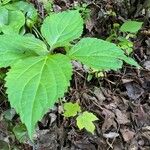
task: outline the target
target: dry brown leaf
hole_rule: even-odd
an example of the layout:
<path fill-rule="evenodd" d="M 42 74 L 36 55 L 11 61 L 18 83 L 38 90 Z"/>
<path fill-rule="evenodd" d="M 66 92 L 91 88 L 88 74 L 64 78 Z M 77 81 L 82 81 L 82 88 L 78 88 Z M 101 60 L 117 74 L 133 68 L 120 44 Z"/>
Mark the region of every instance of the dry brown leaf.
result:
<path fill-rule="evenodd" d="M 128 129 L 120 129 L 120 131 L 125 142 L 129 142 L 132 138 L 133 140 L 133 138 L 135 134 L 136 133 Z"/>
<path fill-rule="evenodd" d="M 105 117 L 104 124 L 103 122 L 102 129 L 103 133 L 104 132 L 108 130 L 111 126 L 115 127 L 117 130 L 117 125 L 114 119 L 115 119 L 115 117 L 114 113 L 106 109 L 103 109 L 102 113 Z"/>
<path fill-rule="evenodd" d="M 117 117 L 116 119 L 119 125 L 120 124 L 126 124 L 130 123 L 130 121 L 127 116 L 127 114 L 122 112 L 118 109 L 117 110 L 116 108 L 115 113 Z"/>

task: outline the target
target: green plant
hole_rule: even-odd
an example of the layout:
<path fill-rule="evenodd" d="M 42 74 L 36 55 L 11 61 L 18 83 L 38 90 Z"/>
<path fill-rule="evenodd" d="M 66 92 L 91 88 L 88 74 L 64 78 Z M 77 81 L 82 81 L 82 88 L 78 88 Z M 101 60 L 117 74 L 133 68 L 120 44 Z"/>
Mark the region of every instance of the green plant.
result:
<path fill-rule="evenodd" d="M 128 21 L 127 21 L 121 25 L 123 26 L 120 27 L 120 31 L 124 33 L 125 35 L 121 37 L 118 37 L 118 45 L 121 49 L 125 50 L 127 54 L 129 54 L 133 51 L 133 47 L 134 45 L 131 39 L 135 37 L 136 37 L 137 32 L 141 29 L 143 22 L 132 21 L 130 20 Z"/>
<path fill-rule="evenodd" d="M 80 37 L 82 33 L 83 27 L 83 20 L 81 17 L 79 12 L 75 10 L 67 11 L 56 14 L 52 14 L 45 19 L 41 28 L 41 32 L 43 36 L 46 40 L 49 45 L 48 48 L 44 42 L 39 39 L 37 39 L 33 36 L 20 35 L 16 34 L 5 35 L 0 35 L 0 67 L 6 67 L 10 66 L 10 68 L 5 79 L 6 83 L 8 98 L 12 107 L 15 108 L 16 112 L 20 115 L 21 121 L 26 125 L 28 132 L 30 138 L 32 139 L 36 124 L 38 120 L 41 120 L 42 116 L 47 112 L 49 108 L 52 108 L 57 100 L 62 97 L 67 90 L 70 83 L 71 78 L 72 74 L 72 67 L 71 60 L 79 61 L 88 66 L 95 69 L 104 70 L 116 70 L 122 67 L 123 61 L 129 64 L 139 67 L 139 65 L 131 58 L 125 55 L 123 51 L 118 47 L 114 44 L 100 39 L 92 38 L 84 38 L 79 41 L 76 45 L 71 44 L 70 42 Z M 55 54 L 55 48 L 59 47 L 67 48 L 66 55 L 60 54 Z"/>
<path fill-rule="evenodd" d="M 4 5 L 10 2 L 12 0 L 0 0 L 0 5 Z"/>
<path fill-rule="evenodd" d="M 94 114 L 87 111 L 85 111 L 81 113 L 81 108 L 78 103 L 77 103 L 67 102 L 69 103 L 65 103 L 64 106 L 64 116 L 67 117 L 72 117 L 77 116 L 76 119 L 77 126 L 78 126 L 80 130 L 84 128 L 88 131 L 92 133 L 93 135 L 95 128 L 95 126 L 93 122 L 94 121 L 98 120 L 98 119 Z"/>
<path fill-rule="evenodd" d="M 136 33 L 141 29 L 143 22 L 134 21 L 130 20 L 126 21 L 120 28 L 120 31 L 123 32 L 135 33 L 134 34 Z"/>
<path fill-rule="evenodd" d="M 119 27 L 120 25 L 116 23 L 113 25 L 113 29 L 111 31 L 110 36 L 106 39 L 109 41 L 113 41 L 123 50 L 128 54 L 129 54 L 133 51 L 133 47 L 134 45 L 132 41 L 132 39 L 136 37 L 137 32 L 141 29 L 143 22 L 132 21 L 130 20 L 123 23 L 121 27 Z M 121 32 L 121 33 L 119 32 L 120 30 Z M 124 34 L 121 34 L 122 33 Z"/>
<path fill-rule="evenodd" d="M 19 33 L 19 32 L 21 28 L 25 23 L 25 19 L 24 15 L 21 11 L 17 10 L 11 11 L 2 6 L 1 8 L 0 6 L 0 32 L 2 32 L 6 34 L 14 32 Z"/>
<path fill-rule="evenodd" d="M 76 3 L 78 4 L 75 4 L 73 8 L 76 10 L 80 11 L 82 15 L 82 17 L 85 21 L 90 18 L 90 9 L 88 8 L 88 4 L 86 3 L 80 3 L 82 4 Z"/>
<path fill-rule="evenodd" d="M 26 141 L 27 141 L 28 137 L 27 131 L 25 125 L 20 123 L 21 124 L 17 124 L 14 128 L 13 126 L 13 132 L 15 136 L 20 143 L 22 143 Z"/>
<path fill-rule="evenodd" d="M 37 11 L 31 3 L 28 3 L 24 1 L 22 1 L 16 0 L 18 1 L 14 1 L 13 3 L 5 5 L 5 8 L 11 11 L 17 10 L 22 12 L 24 14 L 26 22 L 26 25 L 30 28 L 32 28 L 37 21 L 38 19 L 38 15 Z"/>
<path fill-rule="evenodd" d="M 64 116 L 67 117 L 72 117 L 76 116 L 78 112 L 81 112 L 81 109 L 78 103 L 73 103 L 69 102 L 64 104 L 64 108 L 65 112 L 64 110 Z"/>
<path fill-rule="evenodd" d="M 7 34 L 12 34 L 13 32 L 18 33 L 20 33 L 20 29 L 25 25 L 25 22 L 29 28 L 32 28 L 35 23 L 36 23 L 38 15 L 36 10 L 33 5 L 30 4 L 26 2 L 22 1 L 17 1 L 12 3 L 8 3 L 12 1 L 8 0 L 3 0 L 0 4 L 0 32 Z"/>
<path fill-rule="evenodd" d="M 77 126 L 78 126 L 80 130 L 84 128 L 88 131 L 92 133 L 93 135 L 95 128 L 95 126 L 93 122 L 99 119 L 94 115 L 94 114 L 87 111 L 84 112 L 78 116 L 76 120 L 77 120 Z"/>
<path fill-rule="evenodd" d="M 53 0 L 39 0 L 39 2 L 41 2 L 43 4 L 44 8 L 48 14 L 50 12 L 54 9 L 52 9 L 53 7 L 52 8 L 53 4 Z"/>

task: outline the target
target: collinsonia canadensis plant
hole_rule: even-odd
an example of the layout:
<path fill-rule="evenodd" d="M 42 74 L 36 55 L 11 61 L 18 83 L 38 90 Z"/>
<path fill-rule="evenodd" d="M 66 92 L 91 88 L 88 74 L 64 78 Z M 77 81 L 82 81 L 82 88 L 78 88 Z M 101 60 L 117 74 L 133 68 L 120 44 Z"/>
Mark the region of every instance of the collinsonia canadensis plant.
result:
<path fill-rule="evenodd" d="M 140 66 L 131 58 L 127 57 L 121 49 L 114 44 L 101 39 L 91 38 L 83 38 L 76 44 L 72 46 L 70 42 L 80 37 L 82 33 L 83 29 L 83 20 L 79 12 L 75 10 L 71 11 L 66 11 L 59 13 L 50 14 L 50 16 L 46 17 L 41 28 L 41 33 L 46 40 L 49 45 L 48 48 L 45 43 L 39 39 L 37 39 L 33 36 L 30 36 L 14 34 L 6 35 L 8 34 L 0 35 L 0 67 L 6 67 L 10 66 L 9 72 L 7 74 L 6 81 L 5 85 L 7 89 L 8 98 L 12 107 L 15 108 L 16 112 L 20 115 L 21 121 L 26 125 L 28 132 L 30 138 L 32 139 L 36 124 L 38 120 L 41 120 L 42 116 L 47 112 L 49 108 L 52 108 L 57 100 L 62 97 L 69 87 L 72 74 L 73 71 L 71 61 L 74 60 L 79 61 L 85 65 L 92 68 L 102 70 L 116 70 L 122 67 L 123 61 L 129 64 L 138 67 Z M 67 48 L 66 55 L 62 54 L 55 53 L 54 49 L 60 47 L 68 47 L 69 44 L 70 49 Z"/>

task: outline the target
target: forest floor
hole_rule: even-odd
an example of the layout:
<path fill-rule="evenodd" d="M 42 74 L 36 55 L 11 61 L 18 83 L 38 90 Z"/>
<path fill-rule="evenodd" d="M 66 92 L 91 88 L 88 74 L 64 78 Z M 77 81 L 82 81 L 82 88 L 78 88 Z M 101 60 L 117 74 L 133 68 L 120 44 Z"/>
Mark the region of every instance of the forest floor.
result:
<path fill-rule="evenodd" d="M 39 123 L 35 137 L 35 144 L 28 142 L 21 144 L 15 139 L 13 134 L 10 134 L 9 128 L 19 121 L 18 115 L 12 119 L 14 123 L 7 122 L 1 119 L 0 124 L 0 136 L 6 139 L 5 142 L 8 141 L 14 146 L 14 150 L 20 149 L 25 150 L 35 149 L 40 150 L 150 150 L 150 73 L 150 46 L 149 13 L 147 9 L 142 2 L 134 0 L 130 3 L 125 2 L 125 0 L 55 0 L 54 3 L 53 8 L 56 12 L 64 10 L 78 8 L 90 14 L 85 24 L 83 37 L 87 37 L 87 36 L 105 39 L 109 37 L 111 33 L 113 24 L 116 23 L 121 24 L 126 20 L 130 19 L 144 22 L 142 29 L 137 34 L 136 38 L 132 39 L 134 46 L 133 52 L 131 55 L 142 67 L 142 69 L 138 69 L 124 64 L 123 68 L 117 71 L 110 71 L 103 73 L 103 76 L 99 77 L 94 76 L 90 81 L 87 81 L 88 74 L 85 68 L 81 64 L 75 63 L 74 66 L 74 76 L 71 84 L 71 88 L 64 98 L 67 101 L 78 102 L 82 109 L 93 113 L 100 119 L 95 122 L 96 129 L 94 135 L 84 130 L 80 131 L 76 125 L 74 117 L 67 119 L 61 114 L 62 108 L 61 101 L 57 104 L 54 109 L 49 111 Z M 9 103 L 5 101 L 0 103 L 1 111 L 5 111 L 10 108 Z M 31 1 L 39 11 L 43 18 L 43 6 L 35 1 Z M 3 99 L 3 84 L 1 87 L 1 96 Z M 1 140 L 0 145 L 4 144 Z"/>

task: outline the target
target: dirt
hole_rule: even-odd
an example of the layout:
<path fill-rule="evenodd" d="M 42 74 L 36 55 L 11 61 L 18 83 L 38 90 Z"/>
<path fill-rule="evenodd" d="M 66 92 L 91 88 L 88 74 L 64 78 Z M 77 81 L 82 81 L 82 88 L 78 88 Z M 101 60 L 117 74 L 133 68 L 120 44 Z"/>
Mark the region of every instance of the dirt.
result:
<path fill-rule="evenodd" d="M 86 22 L 83 37 L 88 36 L 105 39 L 109 36 L 113 23 L 122 23 L 127 19 L 137 19 L 144 22 L 144 25 L 142 29 L 134 40 L 134 50 L 131 56 L 137 60 L 137 61 L 142 67 L 140 70 L 125 64 L 123 68 L 115 72 L 113 71 L 105 72 L 104 77 L 94 78 L 88 82 L 87 79 L 88 74 L 84 66 L 75 62 L 74 65 L 74 74 L 70 89 L 64 98 L 67 101 L 76 102 L 77 100 L 82 109 L 92 112 L 100 119 L 95 122 L 96 130 L 93 135 L 84 130 L 79 130 L 76 125 L 75 118 L 66 119 L 62 115 L 62 102 L 60 101 L 53 110 L 51 110 L 44 116 L 42 121 L 38 123 L 37 131 L 35 135 L 35 144 L 28 142 L 21 144 L 18 142 L 9 130 L 10 126 L 14 126 L 14 122 L 19 122 L 18 116 L 15 116 L 12 123 L 8 122 L 4 122 L 1 118 L 0 127 L 0 141 L 4 140 L 5 143 L 0 142 L 0 146 L 9 142 L 12 145 L 17 146 L 18 149 L 31 150 L 29 149 L 44 150 L 150 150 L 150 71 L 150 33 L 148 33 L 149 25 L 149 17 L 147 13 L 148 11 L 145 5 L 145 1 L 135 0 L 91 0 L 54 0 L 53 10 L 60 11 L 74 8 L 77 6 L 82 6 L 85 2 L 89 11 L 90 9 L 90 17 Z M 1 82 L 0 99 L 0 109 L 1 113 L 8 109 L 10 107 L 5 94 L 3 86 Z M 45 14 L 42 4 L 35 1 L 31 1 L 38 9 L 42 19 Z M 116 13 L 116 17 L 107 13 L 111 10 Z M 145 12 L 144 14 L 143 8 Z"/>

